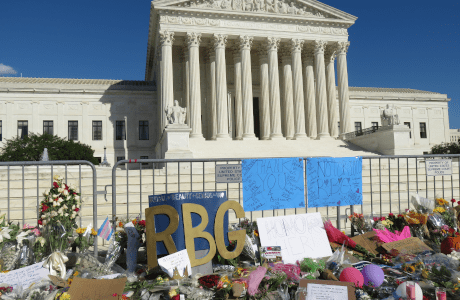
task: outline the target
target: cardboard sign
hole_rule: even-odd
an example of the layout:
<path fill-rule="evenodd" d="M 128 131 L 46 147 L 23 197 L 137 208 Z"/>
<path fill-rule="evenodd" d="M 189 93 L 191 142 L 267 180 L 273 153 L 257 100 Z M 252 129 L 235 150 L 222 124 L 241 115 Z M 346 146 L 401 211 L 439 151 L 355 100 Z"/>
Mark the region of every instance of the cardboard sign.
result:
<path fill-rule="evenodd" d="M 242 169 L 241 164 L 225 164 L 223 165 L 216 165 L 215 168 L 215 182 L 218 183 L 241 183 L 242 181 Z"/>
<path fill-rule="evenodd" d="M 23 268 L 11 271 L 7 273 L 0 273 L 0 283 L 6 283 L 14 288 L 13 290 L 18 288 L 21 284 L 23 289 L 27 289 L 32 284 L 40 281 L 44 278 L 48 278 L 49 273 L 48 269 L 42 267 L 43 263 L 44 262 L 40 262 Z"/>
<path fill-rule="evenodd" d="M 303 158 L 278 158 L 276 159 L 245 159 L 242 163 L 243 187 L 243 203 L 245 211 L 253 211 L 279 209 L 298 208 L 305 208 Z"/>
<path fill-rule="evenodd" d="M 430 159 L 425 161 L 426 176 L 451 176 L 452 174 L 452 159 Z"/>
<path fill-rule="evenodd" d="M 120 297 L 123 293 L 127 278 L 111 279 L 87 279 L 76 277 L 73 280 L 68 292 L 70 295 L 72 300 L 85 300 L 89 299 L 108 300 L 118 299 L 112 295 L 116 294 Z"/>
<path fill-rule="evenodd" d="M 48 276 L 53 284 L 56 286 L 60 287 L 64 287 L 64 288 L 69 286 L 67 281 L 59 277 L 51 275 L 48 275 Z"/>
<path fill-rule="evenodd" d="M 191 266 L 190 261 L 187 250 L 183 250 L 178 252 L 177 252 L 158 259 L 158 263 L 162 270 L 168 274 L 171 279 L 174 275 L 174 271 L 177 269 L 180 277 L 184 276 L 184 271 L 187 270 L 187 274 L 192 274 Z"/>
<path fill-rule="evenodd" d="M 328 238 L 322 222 L 320 213 L 314 213 L 285 216 L 262 218 L 257 219 L 259 233 L 261 246 L 281 246 L 282 258 L 285 263 L 290 263 L 295 264 L 297 260 L 301 260 L 304 258 L 315 258 L 331 256 L 332 253 Z"/>
<path fill-rule="evenodd" d="M 322 299 L 326 300 L 335 299 L 356 300 L 354 284 L 349 282 L 345 282 L 326 280 L 317 280 L 301 279 L 298 286 L 307 288 L 308 295 L 306 299 L 311 300 Z M 323 297 L 327 294 L 320 294 L 318 290 L 316 285 L 314 288 L 310 288 L 310 291 L 314 292 L 316 297 L 311 297 L 309 292 L 309 284 L 319 285 L 323 288 L 325 292 L 329 293 L 338 294 L 338 298 L 332 297 Z M 346 287 L 347 294 L 344 295 L 345 289 L 336 289 L 333 287 Z"/>
<path fill-rule="evenodd" d="M 379 248 L 378 242 L 374 240 L 375 235 L 375 231 L 371 231 L 358 236 L 357 236 L 350 238 L 354 241 L 359 245 L 363 247 L 371 253 L 378 256 L 379 252 L 377 250 L 378 246 Z"/>
<path fill-rule="evenodd" d="M 382 247 L 388 252 L 389 252 L 393 249 L 394 249 L 400 253 L 407 254 L 417 254 L 421 252 L 429 250 L 430 251 L 434 251 L 419 239 L 420 238 L 414 237 L 410 237 L 412 238 L 407 238 L 402 240 L 383 244 Z"/>
<path fill-rule="evenodd" d="M 149 207 L 156 207 L 164 205 L 172 206 L 177 212 L 179 218 L 177 230 L 172 235 L 173 240 L 178 251 L 185 249 L 184 221 L 183 216 L 183 204 L 189 203 L 196 204 L 205 207 L 209 220 L 214 220 L 217 211 L 220 205 L 228 199 L 225 191 L 221 192 L 195 192 L 175 193 L 159 195 L 149 196 Z M 162 232 L 170 225 L 170 220 L 166 214 L 157 214 L 155 217 L 155 232 Z M 200 237 L 195 239 L 195 251 L 211 249 L 209 243 L 206 239 Z M 202 223 L 202 219 L 197 213 L 192 213 L 191 216 L 192 222 L 192 226 L 195 227 Z M 228 240 L 227 236 L 228 230 L 228 213 L 226 213 L 224 219 L 224 233 L 225 245 L 228 246 Z M 163 243 L 157 243 L 157 254 L 162 255 L 169 254 Z M 213 222 L 208 222 L 204 231 L 214 236 L 214 229 Z"/>
<path fill-rule="evenodd" d="M 308 206 L 309 207 L 343 206 L 352 205 L 358 205 L 362 204 L 362 157 L 347 157 L 345 158 L 307 158 L 307 165 Z"/>

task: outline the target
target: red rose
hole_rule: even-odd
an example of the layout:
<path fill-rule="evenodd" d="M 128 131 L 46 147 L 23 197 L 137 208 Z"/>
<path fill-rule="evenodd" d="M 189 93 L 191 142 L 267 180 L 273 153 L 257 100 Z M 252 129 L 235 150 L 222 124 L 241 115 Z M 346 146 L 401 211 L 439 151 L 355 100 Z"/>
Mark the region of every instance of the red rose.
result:
<path fill-rule="evenodd" d="M 145 220 L 142 220 L 138 222 L 139 225 L 145 227 L 146 225 L 146 224 Z"/>
<path fill-rule="evenodd" d="M 381 217 L 380 220 L 382 221 L 387 219 L 385 217 Z"/>
<path fill-rule="evenodd" d="M 38 224 L 40 225 L 44 224 L 42 222 L 42 220 L 38 220 Z"/>
<path fill-rule="evenodd" d="M 173 300 L 180 300 L 180 295 L 179 294 L 174 296 L 170 299 Z"/>
<path fill-rule="evenodd" d="M 452 204 L 453 203 L 456 203 L 456 200 L 455 199 L 451 199 Z"/>
<path fill-rule="evenodd" d="M 69 190 L 69 188 L 65 183 L 65 189 L 68 190 Z"/>
<path fill-rule="evenodd" d="M 81 209 L 78 208 L 75 208 L 74 211 L 77 212 Z"/>
<path fill-rule="evenodd" d="M 397 218 L 398 217 L 399 218 L 403 218 L 404 216 L 402 214 L 398 214 Z"/>
<path fill-rule="evenodd" d="M 394 214 L 393 213 L 389 213 L 388 217 L 389 216 L 390 217 L 394 217 Z"/>
<path fill-rule="evenodd" d="M 55 188 L 59 188 L 59 186 L 57 182 L 53 182 L 54 189 Z"/>
<path fill-rule="evenodd" d="M 43 205 L 42 208 L 42 212 L 46 212 L 47 211 L 49 207 L 45 205 Z"/>

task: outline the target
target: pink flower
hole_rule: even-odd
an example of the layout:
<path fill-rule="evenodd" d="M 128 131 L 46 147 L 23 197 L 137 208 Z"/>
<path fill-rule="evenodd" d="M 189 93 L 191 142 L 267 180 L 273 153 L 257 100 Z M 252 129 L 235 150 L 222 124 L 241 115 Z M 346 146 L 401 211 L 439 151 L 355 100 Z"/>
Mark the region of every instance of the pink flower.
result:
<path fill-rule="evenodd" d="M 35 235 L 38 236 L 40 235 L 40 232 L 38 228 L 35 228 L 31 231 L 34 232 Z"/>
<path fill-rule="evenodd" d="M 26 225 L 25 223 L 23 229 L 32 229 L 36 227 L 30 225 L 26 223 Z"/>
<path fill-rule="evenodd" d="M 389 213 L 388 217 L 389 216 L 390 217 L 394 217 L 394 214 L 393 213 Z"/>

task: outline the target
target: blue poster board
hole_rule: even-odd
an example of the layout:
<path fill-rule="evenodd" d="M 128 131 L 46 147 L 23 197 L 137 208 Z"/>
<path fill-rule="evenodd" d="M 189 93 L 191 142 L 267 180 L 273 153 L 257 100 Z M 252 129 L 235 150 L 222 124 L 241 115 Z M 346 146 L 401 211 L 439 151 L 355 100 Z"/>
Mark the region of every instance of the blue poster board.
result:
<path fill-rule="evenodd" d="M 245 211 L 253 211 L 279 209 L 298 208 L 304 208 L 305 204 L 303 166 L 303 158 L 276 158 L 274 159 L 247 159 L 242 161 L 243 193 L 243 205 Z"/>
<path fill-rule="evenodd" d="M 196 192 L 174 193 L 159 195 L 153 195 L 149 196 L 149 207 L 153 207 L 163 205 L 169 205 L 175 208 L 179 215 L 179 224 L 177 229 L 172 235 L 177 251 L 186 250 L 185 243 L 184 230 L 182 208 L 182 204 L 187 203 L 191 203 L 201 205 L 206 209 L 208 216 L 208 224 L 204 231 L 209 232 L 214 238 L 214 224 L 215 216 L 221 204 L 227 201 L 227 196 L 225 191 L 221 192 Z M 155 215 L 155 231 L 158 233 L 164 231 L 169 225 L 170 221 L 168 216 L 163 214 Z M 210 249 L 208 241 L 203 238 L 195 238 L 195 251 Z M 228 212 L 225 213 L 223 226 L 225 243 L 228 247 Z M 157 242 L 157 255 L 169 254 L 165 247 L 163 242 Z M 201 218 L 197 213 L 192 213 L 192 226 L 195 227 L 201 224 Z"/>
<path fill-rule="evenodd" d="M 362 157 L 347 157 L 343 158 L 307 158 L 307 178 L 308 200 L 308 207 L 344 206 L 351 205 L 358 205 L 362 204 Z"/>

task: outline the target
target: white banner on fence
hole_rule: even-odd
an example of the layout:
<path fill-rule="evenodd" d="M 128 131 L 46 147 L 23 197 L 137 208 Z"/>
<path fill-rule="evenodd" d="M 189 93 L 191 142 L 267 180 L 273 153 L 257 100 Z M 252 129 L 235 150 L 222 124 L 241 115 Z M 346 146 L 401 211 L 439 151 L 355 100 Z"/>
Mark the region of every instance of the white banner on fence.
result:
<path fill-rule="evenodd" d="M 441 176 L 445 175 L 448 176 L 452 175 L 452 159 L 434 159 L 425 161 L 426 175 L 429 176 Z"/>

